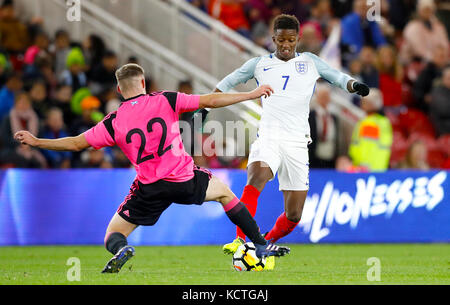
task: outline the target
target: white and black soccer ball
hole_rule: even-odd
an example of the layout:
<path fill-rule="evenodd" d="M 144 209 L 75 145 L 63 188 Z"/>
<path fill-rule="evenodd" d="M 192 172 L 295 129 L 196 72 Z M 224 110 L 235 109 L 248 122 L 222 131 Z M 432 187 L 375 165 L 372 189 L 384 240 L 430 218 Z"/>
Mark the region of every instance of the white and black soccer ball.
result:
<path fill-rule="evenodd" d="M 233 266 L 236 271 L 261 271 L 264 269 L 266 262 L 266 258 L 261 259 L 256 256 L 256 248 L 252 242 L 248 242 L 238 247 L 237 251 L 233 254 L 232 262 Z"/>

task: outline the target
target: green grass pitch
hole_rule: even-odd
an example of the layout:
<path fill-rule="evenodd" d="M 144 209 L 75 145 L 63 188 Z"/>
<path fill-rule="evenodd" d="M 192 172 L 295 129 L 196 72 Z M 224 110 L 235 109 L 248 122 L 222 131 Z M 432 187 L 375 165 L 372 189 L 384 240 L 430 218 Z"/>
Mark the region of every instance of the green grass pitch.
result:
<path fill-rule="evenodd" d="M 123 268 L 119 274 L 104 274 L 100 273 L 110 256 L 102 246 L 47 246 L 25 247 L 0 247 L 0 285 L 45 284 L 162 284 L 190 285 L 203 284 L 229 285 L 252 284 L 260 285 L 273 284 L 398 284 L 450 284 L 450 244 L 385 244 L 311 245 L 291 245 L 291 255 L 276 259 L 275 270 L 258 272 L 235 272 L 231 265 L 231 256 L 224 255 L 221 251 L 221 246 L 148 246 L 136 247 L 136 255 Z M 69 257 L 77 257 L 80 261 L 80 281 L 68 281 L 67 276 L 68 271 L 72 266 L 66 264 Z M 372 257 L 378 258 L 380 263 L 380 281 L 367 281 L 368 270 L 374 265 L 368 265 L 367 260 Z"/>

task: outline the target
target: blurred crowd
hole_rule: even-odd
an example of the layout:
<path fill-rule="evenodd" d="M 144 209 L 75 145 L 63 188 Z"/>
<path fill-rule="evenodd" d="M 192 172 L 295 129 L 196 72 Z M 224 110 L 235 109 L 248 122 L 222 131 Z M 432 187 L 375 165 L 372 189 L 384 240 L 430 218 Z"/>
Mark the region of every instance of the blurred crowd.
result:
<path fill-rule="evenodd" d="M 13 1 L 5 0 L 0 8 L 0 164 L 2 168 L 16 167 L 31 168 L 129 167 L 130 163 L 119 149 L 113 148 L 98 150 L 91 149 L 80 153 L 60 152 L 41 150 L 18 144 L 13 138 L 14 133 L 24 129 L 30 131 L 33 135 L 50 139 L 77 135 L 87 130 L 103 119 L 104 115 L 118 108 L 120 100 L 115 88 L 115 71 L 118 67 L 118 56 L 107 48 L 101 37 L 91 35 L 81 42 L 76 42 L 71 39 L 70 33 L 62 29 L 57 31 L 52 38 L 43 29 L 43 20 L 35 18 L 26 22 L 18 18 Z M 149 79 L 149 90 L 155 90 Z M 137 60 L 129 58 L 130 63 Z"/>
<path fill-rule="evenodd" d="M 383 0 L 377 1 L 355 0 L 304 0 L 298 1 L 276 0 L 187 0 L 194 5 L 269 51 L 274 52 L 272 40 L 272 21 L 280 13 L 295 15 L 301 22 L 299 52 L 307 51 L 319 55 L 334 32 L 339 29 L 336 47 L 339 54 L 338 68 L 364 82 L 372 88 L 372 94 L 365 99 L 353 99 L 352 102 L 366 113 L 365 118 L 360 120 L 349 133 L 345 131 L 345 122 L 340 122 L 339 117 L 330 110 L 329 104 L 333 102 L 327 85 L 317 87 L 310 117 L 311 133 L 314 142 L 310 147 L 310 167 L 323 168 L 335 168 L 350 171 L 381 171 L 390 168 L 450 168 L 450 69 L 449 52 L 450 2 L 434 0 Z"/>
<path fill-rule="evenodd" d="M 352 100 L 367 114 L 348 132 L 343 132 L 344 123 L 328 106 L 333 103 L 328 84 L 317 85 L 310 121 L 313 143 L 310 148 L 311 168 L 335 168 L 346 171 L 370 171 L 390 168 L 450 168 L 450 90 L 449 39 L 443 14 L 448 13 L 448 2 L 428 0 L 381 0 L 380 18 L 367 20 L 371 8 L 365 0 L 306 0 L 298 1 L 276 0 L 188 0 L 194 5 L 269 51 L 274 51 L 271 39 L 272 20 L 277 14 L 285 13 L 297 16 L 301 24 L 299 52 L 309 51 L 318 55 L 335 28 L 340 28 L 340 68 L 372 87 L 372 94 L 361 100 Z M 23 20 L 18 18 L 12 0 L 4 0 L 0 9 L 0 167 L 51 168 L 96 168 L 130 167 L 128 160 L 117 147 L 98 150 L 91 149 L 78 153 L 44 151 L 17 144 L 13 139 L 13 133 L 24 128 L 37 136 L 48 138 L 75 136 L 91 128 L 107 114 L 120 106 L 121 98 L 116 92 L 114 72 L 122 64 L 99 35 L 91 34 L 82 41 L 74 41 L 69 32 L 61 29 L 51 36 L 43 30 L 44 21 L 38 18 Z M 209 167 L 226 167 L 245 168 L 245 157 L 196 157 L 198 165 Z M 190 80 L 179 83 L 178 91 L 194 93 Z M 154 79 L 147 78 L 147 92 L 158 91 Z M 139 63 L 137 58 L 130 57 L 127 62 Z M 191 113 L 183 118 L 190 121 Z"/>

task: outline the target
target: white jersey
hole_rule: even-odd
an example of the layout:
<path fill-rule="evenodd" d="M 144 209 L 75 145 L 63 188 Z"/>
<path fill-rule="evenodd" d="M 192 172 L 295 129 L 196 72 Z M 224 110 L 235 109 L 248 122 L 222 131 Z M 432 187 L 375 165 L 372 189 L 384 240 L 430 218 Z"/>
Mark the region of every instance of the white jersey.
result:
<path fill-rule="evenodd" d="M 294 141 L 307 144 L 311 141 L 310 134 L 310 129 L 308 121 L 310 109 L 310 102 L 314 92 L 316 82 L 320 77 L 347 91 L 347 82 L 352 79 L 350 76 L 332 68 L 317 56 L 308 52 L 295 54 L 297 56 L 288 61 L 283 61 L 277 58 L 273 53 L 266 56 L 252 58 L 239 68 L 223 79 L 216 87 L 224 93 L 240 83 L 244 83 L 250 79 L 255 78 L 257 85 L 265 84 L 269 85 L 274 89 L 274 93 L 268 98 L 262 98 L 263 113 L 259 125 L 258 136 L 281 140 Z"/>

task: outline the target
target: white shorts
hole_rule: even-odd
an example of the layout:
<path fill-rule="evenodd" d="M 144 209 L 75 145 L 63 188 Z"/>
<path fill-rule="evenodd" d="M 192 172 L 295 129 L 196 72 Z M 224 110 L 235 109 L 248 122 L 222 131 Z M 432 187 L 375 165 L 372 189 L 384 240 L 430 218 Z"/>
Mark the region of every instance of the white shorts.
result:
<path fill-rule="evenodd" d="M 252 162 L 262 161 L 269 165 L 274 178 L 278 171 L 279 190 L 305 191 L 309 189 L 309 160 L 307 143 L 287 141 L 276 141 L 259 138 L 257 138 L 251 147 L 248 163 L 249 166 Z"/>

